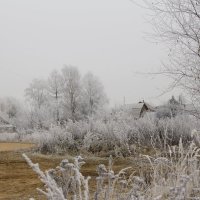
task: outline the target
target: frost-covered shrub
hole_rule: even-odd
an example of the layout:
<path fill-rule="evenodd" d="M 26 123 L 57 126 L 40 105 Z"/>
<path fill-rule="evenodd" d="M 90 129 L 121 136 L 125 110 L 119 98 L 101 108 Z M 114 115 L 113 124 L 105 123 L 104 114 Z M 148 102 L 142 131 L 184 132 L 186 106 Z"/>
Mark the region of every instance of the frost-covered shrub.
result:
<path fill-rule="evenodd" d="M 167 145 L 177 145 L 179 142 L 180 138 L 182 138 L 183 143 L 187 145 L 187 142 L 191 140 L 191 132 L 193 128 L 199 129 L 200 124 L 198 119 L 192 116 L 184 115 L 179 115 L 174 118 L 170 118 L 156 119 L 158 118 L 152 116 L 150 117 L 145 117 L 138 120 L 127 123 L 131 126 L 128 136 L 128 138 L 129 144 L 136 143 L 139 145 L 152 146 L 152 145 L 156 147 L 163 147 Z"/>
<path fill-rule="evenodd" d="M 168 154 L 163 157 L 155 157 L 155 158 L 147 156 L 146 157 L 149 161 L 152 171 L 152 179 L 150 183 L 151 186 L 147 192 L 148 196 L 148 199 L 157 199 L 164 200 L 162 199 L 176 200 L 195 199 L 199 199 L 200 192 L 200 180 L 199 182 L 200 175 L 199 171 L 200 167 L 199 160 L 199 141 L 200 137 L 198 131 L 193 131 L 191 137 L 192 135 L 192 140 L 187 147 L 183 147 L 182 139 L 180 139 L 178 146 L 168 146 Z"/>
<path fill-rule="evenodd" d="M 109 150 L 107 151 L 114 149 L 114 146 L 117 141 L 115 136 L 113 133 L 113 127 L 111 123 L 107 124 L 104 123 L 100 121 L 90 121 L 89 124 L 90 127 L 88 133 L 85 135 L 84 140 L 84 147 L 86 147 L 88 151 L 90 151 L 94 153 Z"/>
<path fill-rule="evenodd" d="M 3 142 L 8 142 L 11 141 L 9 142 L 16 141 L 20 141 L 23 136 L 22 134 L 14 133 L 0 133 L 0 141 Z"/>
<path fill-rule="evenodd" d="M 89 129 L 89 124 L 85 121 L 79 121 L 74 122 L 70 120 L 67 124 L 66 126 L 66 130 L 71 133 L 74 140 L 83 140 L 85 135 L 86 135 Z"/>
<path fill-rule="evenodd" d="M 198 119 L 192 116 L 184 115 L 178 115 L 173 118 L 163 118 L 159 119 L 153 115 L 147 115 L 144 117 L 137 120 L 125 115 L 119 115 L 116 117 L 110 117 L 107 121 L 91 118 L 87 121 L 81 121 L 75 122 L 69 121 L 66 125 L 61 127 L 59 126 L 53 127 L 48 130 L 39 132 L 40 131 L 25 133 L 17 133 L 13 136 L 9 135 L 8 136 L 0 135 L 0 139 L 4 137 L 4 140 L 22 140 L 37 143 L 41 152 L 48 153 L 56 153 L 72 151 L 79 152 L 83 150 L 98 154 L 103 153 L 109 155 L 109 154 L 117 156 L 128 156 L 134 153 L 136 149 L 144 146 L 162 149 L 166 149 L 168 145 L 177 145 L 181 137 L 184 145 L 186 145 L 191 139 L 191 135 L 190 133 L 192 129 L 200 129 L 200 124 Z"/>
<path fill-rule="evenodd" d="M 166 144 L 171 145 L 177 145 L 179 142 L 180 138 L 182 138 L 183 144 L 187 144 L 189 140 L 190 142 L 191 140 L 191 134 L 190 134 L 193 129 L 199 129 L 199 120 L 196 118 L 192 116 L 184 115 L 179 115 L 174 118 L 168 119 L 170 118 L 163 120 L 165 119 L 160 120 L 157 122 L 158 130 L 161 140 L 163 140 Z"/>
<path fill-rule="evenodd" d="M 145 117 L 131 122 L 131 131 L 129 134 L 129 142 L 131 143 L 135 143 L 139 145 L 143 145 L 148 146 L 153 144 L 151 143 L 155 143 L 155 140 L 156 142 L 158 136 L 157 132 L 157 128 L 155 118 L 151 117 Z"/>
<path fill-rule="evenodd" d="M 53 129 L 52 127 L 49 131 L 35 132 L 31 134 L 26 135 L 24 138 L 24 140 L 29 141 L 31 141 L 37 144 L 38 144 L 39 151 L 40 151 L 43 153 L 62 153 L 63 151 L 65 152 L 69 150 L 76 150 L 76 148 L 75 143 L 72 136 L 72 133 L 68 132 L 66 131 L 68 130 L 58 127 L 54 127 Z"/>

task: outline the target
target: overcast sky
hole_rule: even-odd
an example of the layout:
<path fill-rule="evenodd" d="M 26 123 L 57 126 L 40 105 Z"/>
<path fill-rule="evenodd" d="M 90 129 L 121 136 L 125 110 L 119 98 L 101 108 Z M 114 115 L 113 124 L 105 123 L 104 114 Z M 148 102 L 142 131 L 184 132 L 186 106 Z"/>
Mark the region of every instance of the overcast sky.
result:
<path fill-rule="evenodd" d="M 144 99 L 155 104 L 162 102 L 165 97 L 158 98 L 166 84 L 166 79 L 160 78 L 153 78 L 139 75 L 134 72 L 149 72 L 159 70 L 162 59 L 165 59 L 165 48 L 159 44 L 151 43 L 146 39 L 145 32 L 152 32 L 152 27 L 145 19 L 147 11 L 136 6 L 128 0 L 23 0 L 0 0 L 0 97 L 7 96 L 13 96 L 19 98 L 23 98 L 24 94 L 24 90 L 34 78 L 47 78 L 48 74 L 54 69 L 61 69 L 64 64 L 77 66 L 83 75 L 90 71 L 99 77 L 103 84 L 112 105 L 123 103 L 123 98 L 125 95 L 127 103 L 134 103 Z"/>

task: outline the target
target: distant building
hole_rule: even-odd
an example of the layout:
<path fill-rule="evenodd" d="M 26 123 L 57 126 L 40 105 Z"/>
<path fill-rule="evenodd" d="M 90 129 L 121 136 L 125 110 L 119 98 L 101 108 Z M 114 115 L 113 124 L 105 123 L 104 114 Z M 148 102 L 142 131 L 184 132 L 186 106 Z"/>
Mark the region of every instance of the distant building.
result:
<path fill-rule="evenodd" d="M 131 116 L 133 116 L 134 119 L 138 119 L 142 117 L 144 117 L 145 114 L 149 112 L 154 112 L 155 110 L 155 108 L 149 104 L 143 101 L 135 104 L 128 104 L 124 105 L 124 111 L 128 112 Z"/>
<path fill-rule="evenodd" d="M 193 105 L 195 104 L 184 104 L 182 107 L 182 111 L 181 109 L 182 114 L 187 114 L 195 116 L 199 116 L 200 112 L 200 107 L 198 106 Z"/>
<path fill-rule="evenodd" d="M 199 114 L 200 112 L 200 107 L 196 106 L 193 104 L 188 104 L 185 102 L 179 97 L 179 101 L 178 99 L 177 101 L 173 95 L 172 97 L 168 102 L 167 104 L 156 107 L 156 111 L 157 115 L 158 118 L 167 117 L 175 117 L 177 115 L 184 114 L 189 115 L 193 115 L 195 116 Z"/>
<path fill-rule="evenodd" d="M 172 96 L 172 97 L 168 102 L 168 106 L 170 110 L 173 117 L 175 117 L 182 109 L 184 107 L 181 102 L 176 100 L 174 96 Z"/>
<path fill-rule="evenodd" d="M 9 120 L 8 120 L 4 117 L 3 116 L 0 112 L 0 133 L 10 133 L 15 132 L 16 129 L 15 126 L 14 126 L 11 124 L 10 124 Z"/>
<path fill-rule="evenodd" d="M 174 97 L 173 95 L 171 99 L 170 99 L 168 104 L 171 110 L 172 114 L 176 115 L 177 114 L 183 114 L 192 115 L 196 116 L 194 115 L 199 115 L 200 111 L 200 107 L 198 106 L 193 105 L 195 104 L 188 104 L 185 102 L 181 100 L 183 99 L 179 98 L 178 102 Z"/>

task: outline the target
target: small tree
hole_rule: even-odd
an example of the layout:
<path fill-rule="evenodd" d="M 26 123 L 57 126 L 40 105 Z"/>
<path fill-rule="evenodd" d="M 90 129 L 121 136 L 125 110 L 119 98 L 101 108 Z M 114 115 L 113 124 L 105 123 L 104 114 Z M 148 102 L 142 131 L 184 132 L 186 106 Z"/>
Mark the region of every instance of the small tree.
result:
<path fill-rule="evenodd" d="M 77 118 L 78 100 L 80 99 L 81 91 L 80 80 L 80 76 L 79 72 L 77 68 L 73 66 L 66 66 L 62 69 L 63 85 L 63 89 L 65 100 L 64 102 L 66 106 L 67 110 L 69 110 L 70 114 L 70 117 L 74 122 Z"/>
<path fill-rule="evenodd" d="M 99 78 L 95 77 L 92 73 L 87 73 L 83 78 L 83 93 L 82 91 L 83 105 L 85 114 L 90 116 L 94 114 L 108 102 L 107 95 L 106 97 L 102 83 L 97 79 Z"/>
<path fill-rule="evenodd" d="M 20 106 L 19 102 L 14 98 L 10 97 L 9 97 L 5 99 L 5 103 L 6 113 L 9 119 L 16 118 L 17 116 L 18 111 L 19 113 Z"/>
<path fill-rule="evenodd" d="M 30 103 L 39 109 L 46 103 L 48 98 L 47 95 L 47 85 L 45 81 L 44 80 L 34 79 L 31 83 L 27 89 L 25 89 L 25 96 L 26 96 L 28 101 L 30 101 Z"/>
<path fill-rule="evenodd" d="M 25 91 L 25 95 L 27 99 L 30 104 L 30 113 L 32 122 L 31 123 L 35 125 L 39 128 L 43 128 L 45 123 L 44 122 L 49 120 L 49 116 L 48 111 L 49 113 L 49 109 L 48 102 L 49 104 L 48 98 L 47 85 L 45 81 L 44 80 L 34 79 L 30 85 Z"/>
<path fill-rule="evenodd" d="M 56 122 L 59 123 L 60 119 L 60 105 L 61 99 L 63 95 L 62 81 L 62 77 L 60 73 L 56 70 L 53 70 L 48 79 L 48 82 L 47 89 L 49 93 L 49 95 L 51 99 L 51 106 L 53 107 L 53 111 L 54 119 L 56 119 Z"/>

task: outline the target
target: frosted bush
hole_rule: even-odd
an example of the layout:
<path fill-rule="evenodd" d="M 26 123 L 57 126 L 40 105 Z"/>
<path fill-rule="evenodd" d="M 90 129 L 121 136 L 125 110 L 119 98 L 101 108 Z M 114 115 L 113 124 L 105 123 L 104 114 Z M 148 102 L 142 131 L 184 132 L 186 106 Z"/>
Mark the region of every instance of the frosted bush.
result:
<path fill-rule="evenodd" d="M 85 121 L 81 121 L 77 122 L 69 121 L 66 126 L 66 130 L 71 133 L 74 140 L 83 140 L 84 136 L 85 136 L 89 129 L 89 124 Z"/>
<path fill-rule="evenodd" d="M 136 121 L 132 121 L 130 124 L 131 124 L 131 131 L 129 135 L 130 141 L 132 143 L 136 143 L 143 146 L 143 145 L 148 146 L 154 144 L 158 137 L 157 127 L 155 118 L 151 117 L 145 117 Z"/>
<path fill-rule="evenodd" d="M 179 142 L 180 138 L 182 138 L 183 143 L 186 144 L 189 142 L 187 141 L 191 141 L 191 131 L 195 128 L 199 129 L 199 122 L 195 117 L 189 116 L 179 115 L 181 116 L 176 116 L 175 118 L 167 119 L 162 119 L 158 121 L 158 129 L 160 136 L 161 139 L 165 140 L 166 143 L 170 145 L 177 145 Z"/>
<path fill-rule="evenodd" d="M 179 115 L 174 118 L 156 119 L 158 118 L 150 117 L 145 117 L 131 123 L 130 122 L 131 126 L 132 129 L 129 135 L 129 142 L 133 144 L 136 140 L 141 146 L 152 146 L 162 148 L 166 148 L 167 145 L 177 145 L 179 142 L 180 138 L 182 138 L 183 143 L 186 144 L 190 141 L 191 141 L 191 134 L 192 129 L 197 128 L 198 130 L 199 126 L 199 120 L 194 117 L 190 116 Z"/>
<path fill-rule="evenodd" d="M 0 141 L 2 142 L 6 142 L 11 141 L 9 142 L 14 141 L 20 141 L 22 139 L 24 135 L 23 134 L 13 133 L 0 133 Z"/>
<path fill-rule="evenodd" d="M 107 124 L 104 123 L 99 121 L 93 121 L 95 122 L 90 122 L 90 127 L 89 132 L 85 135 L 84 140 L 84 147 L 88 148 L 86 149 L 94 153 L 97 152 L 109 150 L 114 149 L 114 146 L 117 141 L 115 136 L 113 132 L 113 127 L 111 123 Z"/>
<path fill-rule="evenodd" d="M 49 131 L 35 132 L 31 134 L 27 134 L 24 138 L 24 140 L 29 141 L 31 141 L 37 144 L 39 149 L 42 153 L 59 153 L 64 151 L 65 153 L 68 149 L 72 148 L 71 149 L 75 148 L 75 143 L 71 133 L 66 130 L 59 127 L 54 127 L 53 129 L 52 127 Z"/>
<path fill-rule="evenodd" d="M 151 186 L 147 192 L 150 199 L 163 199 L 176 200 L 195 199 L 199 199 L 200 195 L 200 176 L 199 153 L 200 149 L 192 142 L 190 144 L 188 148 L 183 148 L 182 140 L 180 138 L 179 147 L 169 147 L 168 153 L 169 151 L 168 157 L 162 158 L 163 157 L 157 158 L 151 158 L 147 156 L 151 164 L 152 170 L 152 177 Z"/>
<path fill-rule="evenodd" d="M 103 153 L 119 156 L 130 156 L 138 149 L 145 147 L 152 147 L 155 149 L 167 149 L 168 145 L 177 145 L 182 137 L 183 144 L 187 145 L 188 141 L 191 141 L 191 134 L 192 129 L 200 129 L 200 125 L 199 120 L 194 117 L 190 116 L 179 115 L 174 118 L 163 118 L 159 119 L 152 115 L 148 115 L 137 120 L 123 115 L 117 116 L 111 117 L 106 121 L 94 119 L 91 118 L 87 121 L 81 121 L 75 122 L 69 121 L 65 126 L 59 127 L 61 126 L 52 127 L 48 130 L 36 131 L 28 133 L 16 133 L 12 135 L 10 134 L 0 134 L 0 140 L 5 140 L 7 141 L 14 140 L 34 142 L 38 145 L 40 151 L 46 153 L 62 153 L 72 151 L 74 152 L 87 151 L 94 153 Z"/>

